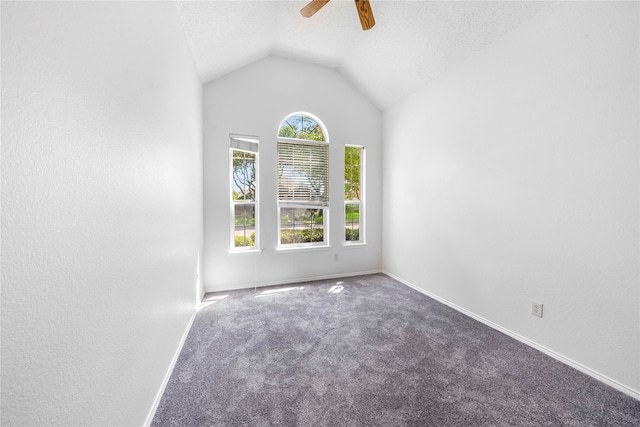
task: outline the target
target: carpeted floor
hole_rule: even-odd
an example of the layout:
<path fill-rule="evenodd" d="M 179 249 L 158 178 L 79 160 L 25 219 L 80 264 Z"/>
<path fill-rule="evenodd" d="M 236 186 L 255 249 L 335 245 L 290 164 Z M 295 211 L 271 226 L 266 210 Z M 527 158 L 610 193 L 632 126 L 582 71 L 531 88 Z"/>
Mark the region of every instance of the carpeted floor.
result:
<path fill-rule="evenodd" d="M 154 418 L 152 426 L 569 426 L 640 426 L 640 402 L 613 389 L 382 274 L 292 285 L 207 295 L 205 305 L 198 313 Z"/>

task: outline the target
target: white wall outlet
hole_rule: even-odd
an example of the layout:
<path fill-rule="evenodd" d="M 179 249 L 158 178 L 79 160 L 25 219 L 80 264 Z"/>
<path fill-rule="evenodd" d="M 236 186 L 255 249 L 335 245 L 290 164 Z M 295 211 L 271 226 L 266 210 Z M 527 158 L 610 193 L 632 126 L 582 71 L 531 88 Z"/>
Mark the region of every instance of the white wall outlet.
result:
<path fill-rule="evenodd" d="M 538 317 L 542 318 L 543 316 L 543 304 L 538 302 L 532 301 L 531 308 L 531 314 Z"/>
<path fill-rule="evenodd" d="M 338 261 L 339 259 L 339 258 L 338 254 L 334 254 L 334 261 Z"/>

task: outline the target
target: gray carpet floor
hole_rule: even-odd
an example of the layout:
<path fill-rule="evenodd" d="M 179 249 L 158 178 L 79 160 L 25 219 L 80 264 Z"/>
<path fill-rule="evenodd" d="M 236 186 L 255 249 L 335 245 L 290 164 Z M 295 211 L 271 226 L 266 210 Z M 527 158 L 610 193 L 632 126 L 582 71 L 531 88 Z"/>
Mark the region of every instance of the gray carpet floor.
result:
<path fill-rule="evenodd" d="M 268 288 L 206 295 L 207 306 L 198 312 L 153 420 L 152 426 L 584 426 L 640 426 L 640 402 L 446 306 L 382 274 L 376 274 Z"/>

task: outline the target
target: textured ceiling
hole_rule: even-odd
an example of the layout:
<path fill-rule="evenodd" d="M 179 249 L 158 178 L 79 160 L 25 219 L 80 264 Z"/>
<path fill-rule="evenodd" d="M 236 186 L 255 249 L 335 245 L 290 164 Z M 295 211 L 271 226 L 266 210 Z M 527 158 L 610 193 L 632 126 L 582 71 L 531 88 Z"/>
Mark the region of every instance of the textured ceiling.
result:
<path fill-rule="evenodd" d="M 308 1 L 258 1 L 238 0 L 216 1 L 187 1 L 177 0 L 177 8 L 203 82 L 207 82 L 263 57 L 276 55 L 334 67 L 382 110 L 437 77 L 453 64 L 466 58 L 491 43 L 503 34 L 534 15 L 550 3 L 525 1 L 434 1 L 370 0 L 376 21 L 375 27 L 368 31 L 362 31 L 353 0 L 332 0 L 312 18 L 304 18 L 298 12 Z"/>

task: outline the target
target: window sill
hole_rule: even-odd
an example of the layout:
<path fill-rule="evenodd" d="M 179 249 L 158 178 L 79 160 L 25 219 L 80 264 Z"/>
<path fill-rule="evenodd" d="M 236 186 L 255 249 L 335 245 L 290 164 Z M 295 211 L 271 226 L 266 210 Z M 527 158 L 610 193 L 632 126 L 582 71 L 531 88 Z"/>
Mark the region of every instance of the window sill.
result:
<path fill-rule="evenodd" d="M 240 250 L 236 250 L 230 249 L 227 251 L 229 255 L 244 255 L 257 254 L 261 254 L 263 250 L 264 249 L 259 249 L 255 248 L 257 249 Z"/>
<path fill-rule="evenodd" d="M 348 248 L 361 247 L 369 245 L 365 242 L 354 242 L 352 243 L 343 243 L 343 247 Z"/>
<path fill-rule="evenodd" d="M 327 250 L 332 249 L 332 245 L 313 245 L 311 246 L 303 246 L 281 247 L 276 247 L 276 252 L 281 252 L 302 251 L 325 250 Z"/>

